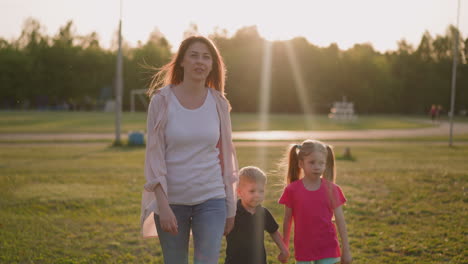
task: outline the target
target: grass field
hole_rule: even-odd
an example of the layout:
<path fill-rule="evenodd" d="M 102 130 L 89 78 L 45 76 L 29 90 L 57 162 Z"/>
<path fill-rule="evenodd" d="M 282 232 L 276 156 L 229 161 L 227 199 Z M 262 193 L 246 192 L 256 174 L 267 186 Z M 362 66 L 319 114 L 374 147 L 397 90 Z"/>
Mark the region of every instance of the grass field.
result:
<path fill-rule="evenodd" d="M 144 148 L 114 148 L 105 143 L 81 143 L 77 144 L 0 144 L 0 263 L 162 263 L 161 251 L 157 239 L 143 240 L 140 236 L 139 224 L 141 189 L 144 183 L 143 168 Z M 467 240 L 468 223 L 466 186 L 468 181 L 468 145 L 449 148 L 444 144 L 425 142 L 421 143 L 337 142 L 335 149 L 338 157 L 346 146 L 350 146 L 356 161 L 337 160 L 338 174 L 337 182 L 342 188 L 348 200 L 344 210 L 347 223 L 354 263 L 467 263 L 468 257 Z M 240 165 L 262 165 L 262 159 L 257 155 L 262 152 L 267 154 L 263 167 L 269 176 L 267 199 L 263 204 L 270 209 L 278 222 L 282 223 L 282 208 L 276 202 L 282 191 L 282 175 L 278 170 L 277 164 L 283 154 L 286 143 L 273 143 L 263 147 L 240 141 L 237 148 Z M 272 240 L 266 236 L 268 261 L 274 264 L 278 252 Z"/>
<path fill-rule="evenodd" d="M 113 133 L 115 124 L 115 117 L 113 113 L 95 112 L 26 112 L 0 111 L 0 133 Z M 354 122 L 341 122 L 328 119 L 326 116 L 312 116 L 309 128 L 305 123 L 303 115 L 295 115 L 275 114 L 270 116 L 268 130 L 339 130 L 388 129 L 413 128 L 430 127 L 432 124 L 420 122 L 427 117 L 408 117 L 395 115 L 381 116 L 361 116 Z M 125 112 L 122 119 L 122 132 L 126 133 L 130 131 L 146 131 L 146 113 L 142 112 L 131 113 Z M 259 130 L 259 117 L 254 114 L 239 114 L 233 113 L 232 118 L 233 130 L 238 131 L 246 131 Z"/>

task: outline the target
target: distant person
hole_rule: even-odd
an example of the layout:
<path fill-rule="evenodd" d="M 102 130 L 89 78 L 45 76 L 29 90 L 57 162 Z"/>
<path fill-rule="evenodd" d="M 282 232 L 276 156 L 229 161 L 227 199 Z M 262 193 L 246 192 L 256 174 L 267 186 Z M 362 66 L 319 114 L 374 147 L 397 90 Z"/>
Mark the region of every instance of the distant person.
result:
<path fill-rule="evenodd" d="M 431 121 L 434 122 L 436 121 L 438 109 L 436 105 L 434 103 L 431 107 L 430 111 L 429 112 L 429 113 L 431 117 Z"/>
<path fill-rule="evenodd" d="M 467 116 L 468 112 L 466 108 L 464 106 L 460 111 L 460 115 L 463 116 Z"/>
<path fill-rule="evenodd" d="M 442 113 L 443 110 L 442 105 L 439 104 L 437 107 L 436 114 L 436 120 L 439 121 L 440 121 L 440 117 Z"/>
<path fill-rule="evenodd" d="M 237 181 L 237 162 L 231 136 L 230 104 L 224 95 L 225 68 L 221 55 L 211 40 L 201 36 L 191 36 L 183 41 L 173 59 L 160 70 L 154 77 L 148 92 L 151 97 L 147 120 L 147 138 L 145 168 L 146 183 L 143 191 L 141 220 L 143 237 L 158 235 L 165 264 L 187 264 L 188 260 L 190 232 L 193 234 L 194 254 L 194 263 L 213 264 L 218 263 L 223 234 L 228 234 L 233 228 L 236 209 L 236 197 L 233 186 Z"/>
<path fill-rule="evenodd" d="M 339 263 L 348 264 L 352 262 L 345 221 L 342 206 L 346 201 L 345 197 L 340 187 L 335 184 L 335 160 L 333 151 L 331 147 L 319 141 L 307 140 L 300 145 L 293 145 L 289 151 L 288 171 L 286 179 L 288 184 L 278 202 L 285 205 L 285 210 L 283 232 L 283 238 L 287 247 L 289 243 L 291 224 L 294 219 L 294 246 L 296 263 L 305 264 L 326 264 Z M 333 220 L 333 216 L 336 220 L 336 225 L 341 238 L 341 252 Z"/>
<path fill-rule="evenodd" d="M 225 264 L 266 264 L 266 253 L 264 243 L 264 231 L 268 232 L 276 244 L 280 251 L 278 258 L 281 262 L 286 263 L 289 257 L 289 253 L 284 243 L 278 230 L 279 226 L 269 211 L 261 205 L 264 198 L 265 187 L 267 179 L 265 173 L 257 167 L 250 166 L 242 168 L 239 172 L 239 183 L 237 193 L 240 198 L 237 203 L 237 210 L 234 228 L 226 237 L 227 243 Z"/>

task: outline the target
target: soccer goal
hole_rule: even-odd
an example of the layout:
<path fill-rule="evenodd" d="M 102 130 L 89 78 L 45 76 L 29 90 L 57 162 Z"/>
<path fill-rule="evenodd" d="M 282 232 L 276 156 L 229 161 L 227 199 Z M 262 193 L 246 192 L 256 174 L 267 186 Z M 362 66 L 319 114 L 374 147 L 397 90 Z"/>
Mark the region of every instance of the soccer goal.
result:
<path fill-rule="evenodd" d="M 145 94 L 147 90 L 145 89 L 133 89 L 135 90 L 131 90 L 130 99 L 130 107 L 131 112 L 135 112 L 135 97 L 138 97 L 139 101 L 142 103 L 146 110 L 148 107 L 148 100 Z"/>

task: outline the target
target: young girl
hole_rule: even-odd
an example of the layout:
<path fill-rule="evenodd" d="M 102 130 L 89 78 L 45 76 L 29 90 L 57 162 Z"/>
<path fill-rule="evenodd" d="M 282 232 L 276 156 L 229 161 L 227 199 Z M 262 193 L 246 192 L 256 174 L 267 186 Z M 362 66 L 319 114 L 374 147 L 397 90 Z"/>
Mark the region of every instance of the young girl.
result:
<path fill-rule="evenodd" d="M 294 219 L 294 243 L 296 263 L 307 264 L 316 264 L 351 263 L 352 259 L 349 246 L 345 221 L 342 206 L 346 201 L 341 189 L 335 182 L 335 163 L 333 150 L 327 145 L 319 141 L 307 140 L 300 145 L 295 145 L 290 148 L 289 153 L 287 180 L 288 184 L 278 203 L 285 205 L 285 211 L 283 227 L 283 236 L 286 247 L 289 248 L 290 232 L 292 220 Z M 341 255 L 335 227 L 332 221 L 334 215 L 342 243 L 342 255 Z"/>

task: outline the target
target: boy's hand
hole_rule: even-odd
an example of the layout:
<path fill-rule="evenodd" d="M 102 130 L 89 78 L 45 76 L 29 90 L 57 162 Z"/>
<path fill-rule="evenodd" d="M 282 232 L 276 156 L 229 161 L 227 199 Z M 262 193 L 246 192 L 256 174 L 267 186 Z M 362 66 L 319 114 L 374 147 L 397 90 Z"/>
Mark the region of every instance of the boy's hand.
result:
<path fill-rule="evenodd" d="M 287 251 L 281 251 L 281 252 L 278 256 L 278 260 L 282 263 L 287 263 L 287 262 L 289 258 L 289 252 Z"/>
<path fill-rule="evenodd" d="M 289 240 L 284 240 L 284 239 L 283 237 L 283 242 L 286 248 L 288 249 L 289 247 Z"/>
<path fill-rule="evenodd" d="M 227 236 L 232 230 L 234 226 L 235 217 L 229 217 L 231 218 L 226 218 L 225 228 L 224 231 L 224 235 Z"/>

